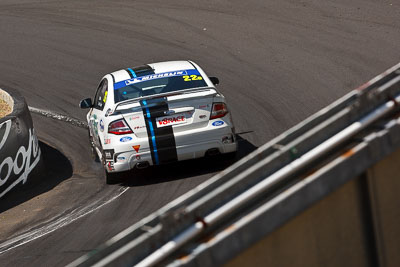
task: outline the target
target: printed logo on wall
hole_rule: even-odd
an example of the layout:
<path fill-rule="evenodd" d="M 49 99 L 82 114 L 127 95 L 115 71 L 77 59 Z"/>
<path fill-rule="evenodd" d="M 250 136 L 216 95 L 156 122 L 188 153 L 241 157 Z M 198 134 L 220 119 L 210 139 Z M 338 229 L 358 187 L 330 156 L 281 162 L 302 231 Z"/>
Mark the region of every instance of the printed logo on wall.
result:
<path fill-rule="evenodd" d="M 211 124 L 214 126 L 220 126 L 224 124 L 224 121 L 216 121 Z"/>
<path fill-rule="evenodd" d="M 13 159 L 13 155 L 6 157 L 0 164 L 0 173 L 5 176 L 0 177 L 0 187 L 5 184 L 12 174 L 16 175 L 20 175 L 13 183 L 6 188 L 0 192 L 0 198 L 2 197 L 9 191 L 14 187 L 21 182 L 23 184 L 27 181 L 28 176 L 38 163 L 40 159 L 41 152 L 39 146 L 37 137 L 35 133 L 34 129 L 28 129 L 29 134 L 28 147 L 20 146 Z M 10 120 L 0 124 L 0 154 L 4 155 L 6 152 L 3 148 L 9 136 L 12 122 Z"/>
<path fill-rule="evenodd" d="M 11 120 L 9 120 L 1 124 L 0 125 L 0 151 L 1 149 L 5 143 L 8 137 L 10 131 L 11 125 Z"/>

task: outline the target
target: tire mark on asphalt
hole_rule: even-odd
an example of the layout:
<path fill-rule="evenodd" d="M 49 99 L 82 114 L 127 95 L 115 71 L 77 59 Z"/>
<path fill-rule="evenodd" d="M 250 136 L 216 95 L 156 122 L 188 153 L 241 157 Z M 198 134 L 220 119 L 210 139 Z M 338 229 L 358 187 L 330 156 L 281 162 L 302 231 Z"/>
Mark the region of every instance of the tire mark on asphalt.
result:
<path fill-rule="evenodd" d="M 29 107 L 30 112 L 46 117 L 57 120 L 66 122 L 74 126 L 80 127 L 83 128 L 88 128 L 88 127 L 87 123 L 75 118 L 65 115 L 53 111 L 45 110 L 29 106 L 28 109 Z"/>

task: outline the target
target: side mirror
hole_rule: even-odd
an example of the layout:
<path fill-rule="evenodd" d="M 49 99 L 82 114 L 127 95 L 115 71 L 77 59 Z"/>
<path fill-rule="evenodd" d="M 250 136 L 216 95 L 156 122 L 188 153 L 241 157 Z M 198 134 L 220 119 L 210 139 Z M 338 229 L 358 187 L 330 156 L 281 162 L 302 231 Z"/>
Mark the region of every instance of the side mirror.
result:
<path fill-rule="evenodd" d="M 86 98 L 88 99 L 84 99 L 80 101 L 79 107 L 83 109 L 85 109 L 93 107 L 92 101 L 91 98 Z"/>
<path fill-rule="evenodd" d="M 218 85 L 219 83 L 219 79 L 216 77 L 209 77 L 211 81 L 214 85 Z"/>

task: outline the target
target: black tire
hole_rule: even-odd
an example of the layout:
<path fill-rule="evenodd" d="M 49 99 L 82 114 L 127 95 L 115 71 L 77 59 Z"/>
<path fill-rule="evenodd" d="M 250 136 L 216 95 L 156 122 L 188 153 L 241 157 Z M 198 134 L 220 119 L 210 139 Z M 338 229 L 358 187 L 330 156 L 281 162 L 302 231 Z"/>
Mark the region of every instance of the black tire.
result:
<path fill-rule="evenodd" d="M 229 153 L 223 154 L 223 156 L 226 160 L 233 161 L 236 159 L 237 155 L 237 151 L 233 151 L 235 152 L 231 152 Z"/>
<path fill-rule="evenodd" d="M 104 170 L 104 174 L 106 182 L 106 184 L 115 184 L 119 182 L 119 173 L 112 173 L 114 172 L 109 173 L 106 168 L 108 167 L 106 165 L 107 163 L 105 159 L 105 155 L 103 149 L 102 151 L 102 162 L 101 162 L 103 166 Z"/>
<path fill-rule="evenodd" d="M 110 173 L 105 170 L 104 170 L 106 182 L 106 184 L 115 184 L 119 182 L 120 181 L 119 177 L 119 173 Z"/>

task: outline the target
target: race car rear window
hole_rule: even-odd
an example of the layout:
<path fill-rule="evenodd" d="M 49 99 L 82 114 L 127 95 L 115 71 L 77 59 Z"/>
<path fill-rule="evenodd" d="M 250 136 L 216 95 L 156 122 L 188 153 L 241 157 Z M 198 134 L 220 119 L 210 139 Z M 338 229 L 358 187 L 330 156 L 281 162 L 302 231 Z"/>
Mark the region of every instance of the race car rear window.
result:
<path fill-rule="evenodd" d="M 114 89 L 115 103 L 130 99 L 138 98 L 139 97 L 171 92 L 187 89 L 208 86 L 198 71 L 193 69 L 194 70 L 189 70 L 175 71 L 148 75 L 134 78 L 120 82 L 114 84 Z"/>

